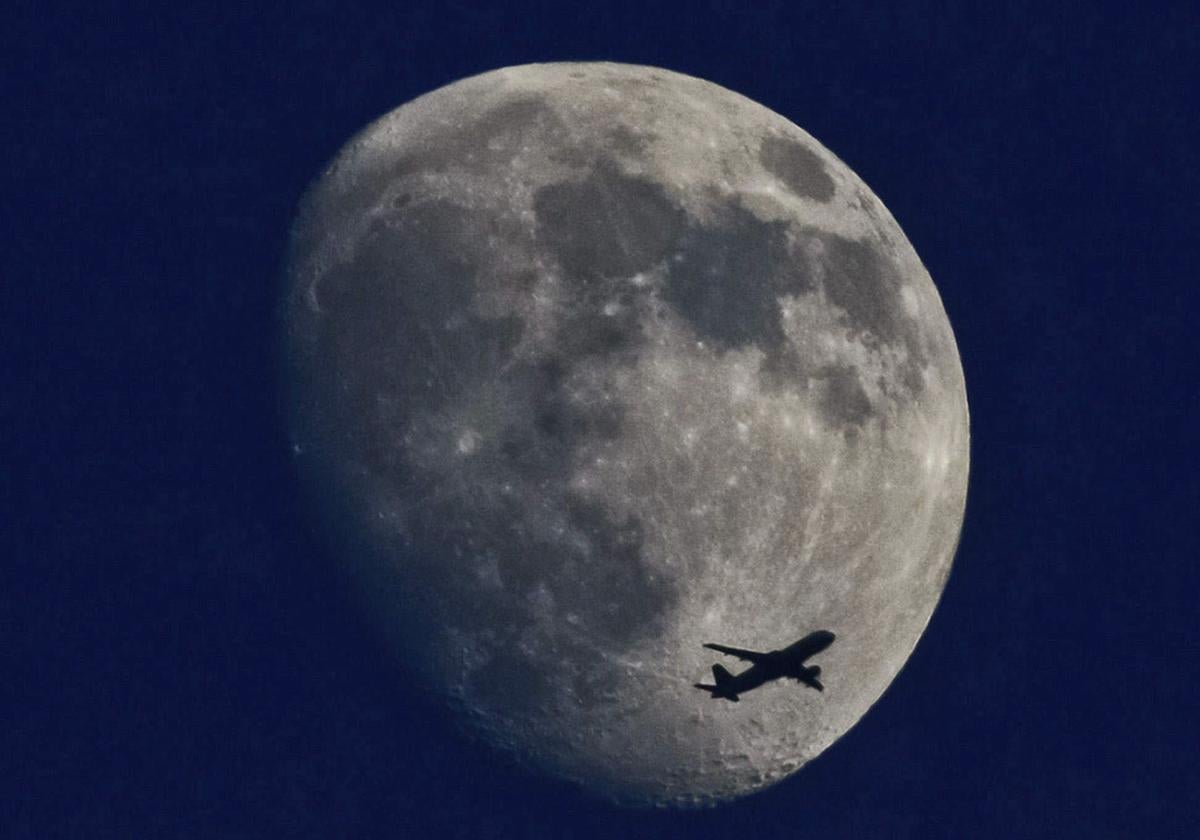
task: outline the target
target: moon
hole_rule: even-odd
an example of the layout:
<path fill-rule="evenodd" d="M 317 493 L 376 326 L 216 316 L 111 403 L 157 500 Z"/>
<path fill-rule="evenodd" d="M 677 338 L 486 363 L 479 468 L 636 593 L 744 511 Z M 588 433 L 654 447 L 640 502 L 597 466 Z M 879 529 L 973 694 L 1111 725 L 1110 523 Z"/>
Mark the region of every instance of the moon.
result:
<path fill-rule="evenodd" d="M 658 68 L 607 63 L 554 63 L 506 68 L 459 81 L 401 106 L 355 136 L 309 189 L 293 226 L 282 302 L 291 448 L 334 546 L 333 555 L 357 583 L 367 609 L 416 682 L 454 706 L 467 729 L 525 762 L 621 803 L 691 806 L 726 801 L 780 781 L 822 752 L 859 720 L 897 675 L 927 624 L 950 570 L 963 518 L 969 459 L 966 390 L 954 336 L 933 282 L 891 214 L 849 168 L 799 127 L 759 104 L 715 84 Z M 823 694 L 786 680 L 767 684 L 733 704 L 692 688 L 720 658 L 705 641 L 769 651 L 818 629 L 832 630 L 838 641 L 821 655 Z"/>

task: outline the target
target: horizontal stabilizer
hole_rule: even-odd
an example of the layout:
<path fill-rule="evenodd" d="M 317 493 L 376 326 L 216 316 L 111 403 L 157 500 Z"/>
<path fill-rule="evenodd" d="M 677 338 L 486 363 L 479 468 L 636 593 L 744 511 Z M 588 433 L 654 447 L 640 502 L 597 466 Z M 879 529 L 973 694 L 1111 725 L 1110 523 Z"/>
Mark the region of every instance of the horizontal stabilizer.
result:
<path fill-rule="evenodd" d="M 709 692 L 713 698 L 726 699 L 738 703 L 739 698 L 735 688 L 736 683 L 733 675 L 720 665 L 713 665 L 712 669 L 715 685 L 699 683 L 694 684 L 695 687 Z"/>

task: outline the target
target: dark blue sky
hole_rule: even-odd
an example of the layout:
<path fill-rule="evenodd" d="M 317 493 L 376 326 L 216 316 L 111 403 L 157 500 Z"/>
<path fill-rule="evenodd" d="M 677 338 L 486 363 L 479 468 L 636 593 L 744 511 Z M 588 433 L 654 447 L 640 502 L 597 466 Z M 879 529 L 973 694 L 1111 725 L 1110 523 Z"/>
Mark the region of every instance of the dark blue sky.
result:
<path fill-rule="evenodd" d="M 1200 818 L 1197 481 L 1198 117 L 1200 14 L 1191 3 L 1107 13 L 1019 2 L 978 18 L 950 8 L 904 4 L 904 12 L 789 2 L 591 3 L 388 3 L 298 2 L 277 13 L 247 3 L 49 4 L 6 12 L 0 88 L 4 93 L 4 280 L 0 282 L 3 564 L 0 581 L 4 723 L 0 741 L 0 835 L 7 837 L 755 837 L 1188 837 Z M 879 704 L 847 736 L 792 780 L 719 811 L 676 814 L 624 812 L 530 775 L 456 738 L 443 715 L 398 686 L 368 634 L 344 605 L 294 496 L 276 420 L 272 321 L 280 258 L 293 208 L 310 178 L 364 123 L 419 94 L 472 73 L 532 60 L 607 59 L 659 65 L 724 84 L 799 123 L 862 175 L 898 219 L 935 279 L 959 341 L 973 420 L 972 476 L 962 544 L 944 597 L 912 659 Z"/>

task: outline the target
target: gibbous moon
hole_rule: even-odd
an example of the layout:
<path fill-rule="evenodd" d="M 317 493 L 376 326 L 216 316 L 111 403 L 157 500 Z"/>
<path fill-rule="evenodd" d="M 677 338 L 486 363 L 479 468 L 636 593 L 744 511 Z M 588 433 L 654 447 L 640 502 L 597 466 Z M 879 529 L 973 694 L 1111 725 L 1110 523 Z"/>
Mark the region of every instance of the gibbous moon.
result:
<path fill-rule="evenodd" d="M 416 681 L 458 708 L 469 729 L 527 763 L 624 803 L 698 805 L 734 798 L 785 778 L 826 749 L 868 710 L 900 670 L 925 627 L 947 579 L 962 522 L 968 471 L 968 410 L 955 340 L 934 284 L 890 213 L 846 165 L 790 121 L 726 88 L 662 69 L 604 63 L 515 66 L 470 78 L 420 97 L 376 121 L 349 142 L 309 191 L 294 225 L 284 299 L 292 449 L 320 504 L 338 559 L 359 583 L 370 612 Z M 824 693 L 781 679 L 727 703 L 694 688 L 715 662 L 744 667 L 700 646 L 707 641 L 762 650 L 782 647 L 819 628 L 835 632 L 838 641 L 818 656 Z"/>

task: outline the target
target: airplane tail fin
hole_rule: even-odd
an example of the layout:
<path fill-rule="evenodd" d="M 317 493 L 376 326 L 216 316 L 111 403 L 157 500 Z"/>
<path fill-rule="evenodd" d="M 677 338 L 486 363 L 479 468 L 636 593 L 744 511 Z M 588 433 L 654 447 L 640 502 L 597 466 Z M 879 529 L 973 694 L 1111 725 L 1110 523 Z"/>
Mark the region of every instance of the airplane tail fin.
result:
<path fill-rule="evenodd" d="M 695 687 L 708 691 L 713 698 L 727 699 L 734 702 L 739 702 L 739 697 L 733 690 L 734 676 L 719 664 L 713 664 L 712 669 L 715 685 L 710 685 L 699 683 L 694 684 Z"/>
<path fill-rule="evenodd" d="M 727 689 L 733 681 L 733 676 L 729 671 L 719 664 L 713 664 L 712 669 L 714 679 L 718 688 Z"/>

